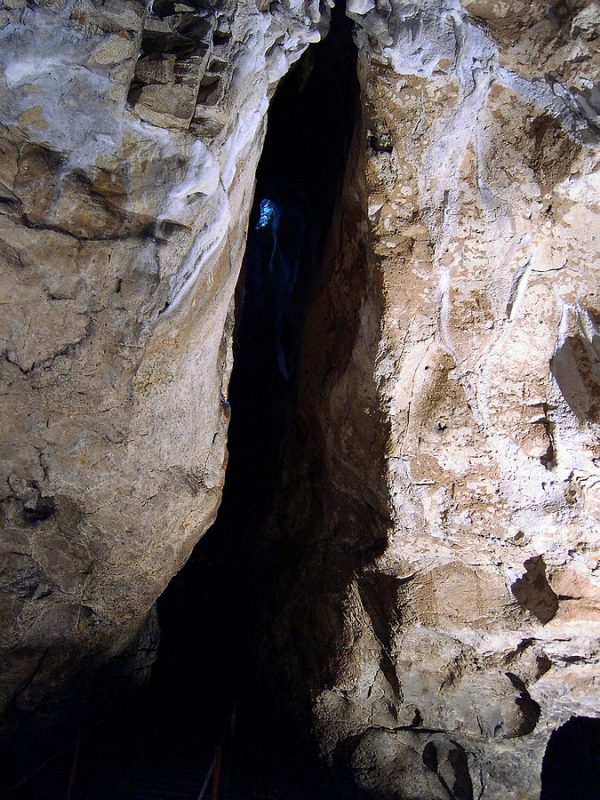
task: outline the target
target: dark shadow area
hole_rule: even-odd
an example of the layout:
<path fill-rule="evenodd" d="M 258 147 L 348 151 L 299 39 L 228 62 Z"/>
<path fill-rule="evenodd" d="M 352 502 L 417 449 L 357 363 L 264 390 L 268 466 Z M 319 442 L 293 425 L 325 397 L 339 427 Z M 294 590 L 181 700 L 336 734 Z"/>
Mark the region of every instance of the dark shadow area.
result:
<path fill-rule="evenodd" d="M 551 734 L 543 760 L 541 781 L 542 785 L 540 800 L 598 800 L 600 796 L 600 719 L 584 717 L 573 717 Z"/>
<path fill-rule="evenodd" d="M 530 611 L 543 625 L 549 622 L 556 614 L 559 604 L 558 598 L 550 586 L 546 576 L 546 566 L 542 555 L 527 559 L 524 563 L 525 573 L 511 584 L 511 591 L 523 609 Z"/>
<path fill-rule="evenodd" d="M 389 425 L 377 378 L 377 358 L 380 351 L 384 290 L 379 261 L 371 247 L 367 205 L 367 122 L 357 106 L 354 134 L 349 150 L 342 191 L 336 206 L 319 272 L 308 303 L 299 351 L 297 390 L 292 424 L 288 434 L 272 506 L 261 532 L 264 565 L 271 564 L 271 595 L 258 628 L 260 676 L 265 678 L 265 692 L 275 695 L 291 716 L 307 729 L 312 726 L 320 742 L 328 748 L 338 735 L 344 736 L 343 713 L 328 715 L 328 703 L 336 692 L 350 683 L 349 650 L 362 625 L 373 628 L 382 643 L 380 669 L 389 678 L 392 695 L 397 685 L 385 643 L 392 641 L 397 616 L 399 585 L 378 569 L 377 560 L 387 548 L 390 524 L 386 458 Z M 330 749 L 326 754 L 337 778 L 357 792 L 351 774 Z"/>
<path fill-rule="evenodd" d="M 229 393 L 230 406 L 229 459 L 222 503 L 216 523 L 200 542 L 189 561 L 158 603 L 162 640 L 152 688 L 165 720 L 174 717 L 178 737 L 184 729 L 192 739 L 201 728 L 213 747 L 233 727 L 232 742 L 225 756 L 223 786 L 240 791 L 247 782 L 258 788 L 262 781 L 277 787 L 286 797 L 334 797 L 335 791 L 320 771 L 314 754 L 280 712 L 273 697 L 262 694 L 256 672 L 256 633 L 273 580 L 259 547 L 260 534 L 278 483 L 283 454 L 296 403 L 298 350 L 312 286 L 317 277 L 343 175 L 357 104 L 356 52 L 349 22 L 341 5 L 334 10 L 331 31 L 323 43 L 310 48 L 282 82 L 272 103 L 266 139 L 259 167 L 244 264 L 237 297 L 238 320 L 234 345 L 234 364 Z"/>
<path fill-rule="evenodd" d="M 358 104 L 357 53 L 343 5 L 334 10 L 331 31 L 323 42 L 310 48 L 282 81 L 271 105 L 267 135 L 259 169 L 243 268 L 238 289 L 233 372 L 230 385 L 229 460 L 222 503 L 217 520 L 158 602 L 161 642 L 151 682 L 139 695 L 124 701 L 122 710 L 94 728 L 86 719 L 79 742 L 74 743 L 22 791 L 11 796 L 47 798 L 198 798 L 217 746 L 223 745 L 219 798 L 342 798 L 320 767 L 315 753 L 278 707 L 277 698 L 263 694 L 257 674 L 257 632 L 278 567 L 276 557 L 263 561 L 264 552 L 257 545 L 279 481 L 283 455 L 296 404 L 299 344 L 343 179 Z"/>
<path fill-rule="evenodd" d="M 596 423 L 600 422 L 600 405 L 598 398 L 600 391 L 600 336 L 594 334 L 588 339 L 589 333 L 584 333 L 586 327 L 597 331 L 600 321 L 597 312 L 591 309 L 584 309 L 578 313 L 576 320 L 579 330 L 576 334 L 568 336 L 552 357 L 550 367 L 553 375 L 558 384 L 562 394 L 571 410 L 582 423 L 589 422 Z"/>

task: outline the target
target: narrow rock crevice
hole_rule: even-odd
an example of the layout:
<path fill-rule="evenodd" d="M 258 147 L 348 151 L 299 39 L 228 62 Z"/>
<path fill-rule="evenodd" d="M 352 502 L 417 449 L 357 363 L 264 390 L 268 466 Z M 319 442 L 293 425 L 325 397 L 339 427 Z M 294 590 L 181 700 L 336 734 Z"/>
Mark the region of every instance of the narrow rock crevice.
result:
<path fill-rule="evenodd" d="M 238 320 L 234 334 L 234 366 L 230 387 L 229 458 L 223 500 L 217 520 L 158 604 L 163 636 L 156 672 L 156 684 L 184 694 L 217 742 L 235 715 L 238 736 L 251 750 L 256 736 L 286 762 L 285 748 L 298 751 L 297 729 L 287 725 L 308 710 L 306 697 L 298 704 L 298 673 L 282 688 L 281 677 L 297 661 L 300 642 L 309 663 L 297 669 L 313 671 L 316 683 L 324 680 L 329 656 L 324 639 L 308 644 L 305 637 L 317 634 L 310 617 L 321 615 L 322 587 L 316 585 L 334 575 L 348 583 L 368 544 L 340 540 L 338 530 L 328 531 L 326 517 L 337 517 L 339 512 L 323 508 L 336 467 L 329 462 L 326 413 L 310 404 L 323 401 L 347 372 L 361 324 L 360 309 L 367 288 L 364 212 L 354 187 L 360 136 L 357 52 L 352 39 L 352 24 L 337 6 L 328 38 L 309 50 L 280 85 L 271 106 L 267 135 L 258 173 L 243 270 L 237 293 Z M 345 207 L 350 186 L 354 198 L 351 218 Z M 287 625 L 294 625 L 296 641 L 286 641 Z M 296 605 L 300 592 L 307 606 Z"/>
<path fill-rule="evenodd" d="M 324 270 L 323 257 L 343 179 L 357 108 L 356 50 L 352 42 L 350 22 L 339 8 L 334 14 L 332 29 L 324 42 L 310 49 L 282 82 L 273 100 L 264 150 L 259 166 L 245 260 L 237 294 L 238 320 L 234 334 L 234 368 L 230 386 L 231 422 L 229 430 L 229 458 L 223 500 L 216 523 L 198 545 L 191 559 L 159 603 L 167 644 L 176 596 L 190 584 L 203 622 L 210 627 L 219 682 L 231 684 L 222 691 L 240 700 L 247 691 L 248 665 L 239 663 L 253 652 L 256 623 L 271 582 L 270 568 L 285 569 L 266 540 L 267 520 L 273 512 L 273 499 L 281 489 L 283 464 L 297 427 L 298 404 L 305 378 L 299 365 L 307 336 L 307 319 Z M 168 647 L 165 643 L 160 659 L 167 671 Z M 197 596 L 198 579 L 205 597 Z"/>

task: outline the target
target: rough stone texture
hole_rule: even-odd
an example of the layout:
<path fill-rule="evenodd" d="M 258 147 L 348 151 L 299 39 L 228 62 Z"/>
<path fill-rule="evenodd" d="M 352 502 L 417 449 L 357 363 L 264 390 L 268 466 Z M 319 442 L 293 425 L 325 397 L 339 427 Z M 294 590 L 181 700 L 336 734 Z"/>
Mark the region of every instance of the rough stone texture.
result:
<path fill-rule="evenodd" d="M 79 698 L 101 663 L 131 648 L 159 595 L 213 519 L 220 499 L 226 454 L 227 386 L 231 363 L 232 298 L 239 269 L 269 98 L 282 74 L 326 30 L 328 12 L 312 2 L 289 1 L 263 12 L 251 3 L 186 3 L 125 1 L 8 0 L 0 5 L 0 216 L 2 418 L 0 573 L 0 708 L 5 711 L 3 733 L 16 735 L 20 720 L 66 708 L 68 695 Z M 144 670 L 148 664 L 134 658 L 133 670 Z"/>
<path fill-rule="evenodd" d="M 574 714 L 599 714 L 600 583 L 597 569 L 600 520 L 598 233 L 600 229 L 598 5 L 594 2 L 423 0 L 419 3 L 353 0 L 347 6 L 356 23 L 364 108 L 322 277 L 309 316 L 302 360 L 297 439 L 290 444 L 278 509 L 268 534 L 287 557 L 265 654 L 290 706 L 310 720 L 325 757 L 367 795 L 376 798 L 536 799 L 543 753 L 551 731 Z M 323 32 L 317 3 L 170 3 L 112 2 L 11 0 L 0 5 L 0 227 L 2 375 L 1 694 L 8 733 L 22 717 L 62 702 L 107 659 L 132 647 L 156 598 L 215 515 L 223 479 L 232 302 L 269 95 L 292 61 Z"/>
<path fill-rule="evenodd" d="M 297 439 L 289 448 L 284 485 L 270 532 L 277 544 L 289 540 L 291 571 L 280 580 L 275 633 L 262 645 L 266 664 L 280 663 L 279 692 L 292 687 L 291 706 L 309 714 L 326 759 L 371 798 L 539 798 L 542 756 L 551 732 L 573 714 L 598 715 L 600 707 L 599 442 L 599 235 L 600 228 L 598 4 L 594 3 L 488 2 L 425 2 L 348 4 L 357 23 L 366 130 L 349 169 L 340 215 L 305 338 Z M 361 200 L 369 231 L 361 229 Z"/>

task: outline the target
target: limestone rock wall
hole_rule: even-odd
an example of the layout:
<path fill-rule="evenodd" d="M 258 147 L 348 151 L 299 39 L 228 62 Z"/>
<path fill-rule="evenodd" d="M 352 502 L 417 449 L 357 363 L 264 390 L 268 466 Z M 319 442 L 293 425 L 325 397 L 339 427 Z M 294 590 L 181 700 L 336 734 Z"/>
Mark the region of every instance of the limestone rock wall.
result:
<path fill-rule="evenodd" d="M 599 533 L 599 352 L 598 259 L 600 221 L 598 7 L 597 3 L 443 2 L 424 0 L 418 3 L 350 2 L 349 10 L 357 25 L 365 119 L 363 167 L 352 167 L 345 198 L 363 195 L 369 233 L 364 233 L 367 285 L 355 295 L 350 313 L 343 306 L 355 269 L 341 283 L 334 277 L 347 252 L 355 254 L 355 236 L 342 236 L 330 253 L 329 320 L 320 330 L 354 329 L 353 344 L 339 344 L 333 367 L 300 404 L 300 419 L 317 419 L 320 471 L 287 480 L 294 508 L 304 509 L 305 561 L 297 573 L 311 572 L 320 592 L 311 603 L 303 587 L 282 602 L 281 651 L 296 654 L 285 663 L 310 697 L 313 728 L 328 759 L 370 798 L 539 798 L 542 757 L 551 732 L 574 714 L 599 715 L 600 614 Z M 373 500 L 373 477 L 384 462 L 386 490 Z M 315 370 L 315 350 L 307 333 L 304 363 Z M 371 360 L 378 402 L 365 397 Z M 383 448 L 372 430 L 376 418 L 386 438 Z"/>
<path fill-rule="evenodd" d="M 326 30 L 328 12 L 313 2 L 284 2 L 271 11 L 252 3 L 143 1 L 7 0 L 0 5 L 0 279 L 2 302 L 0 329 L 2 411 L 0 499 L 0 706 L 5 712 L 4 732 L 15 734 L 20 719 L 66 707 L 66 695 L 80 696 L 100 664 L 131 646 L 157 598 L 214 517 L 220 498 L 226 456 L 227 386 L 231 363 L 232 298 L 240 265 L 269 98 L 288 67 Z"/>
<path fill-rule="evenodd" d="M 363 109 L 323 272 L 308 319 L 302 359 L 296 440 L 289 447 L 276 518 L 265 535 L 284 554 L 265 658 L 289 705 L 310 723 L 326 758 L 369 797 L 537 798 L 542 755 L 551 731 L 573 714 L 597 715 L 600 617 L 598 387 L 599 75 L 597 2 L 349 1 L 347 10 L 356 22 Z M 21 720 L 66 704 L 106 661 L 150 637 L 152 604 L 215 516 L 224 475 L 232 306 L 269 96 L 291 63 L 326 31 L 328 13 L 315 2 L 254 3 L 85 0 L 5 0 L 0 7 L 0 155 L 1 381 L 0 688 L 5 734 L 15 734 Z"/>

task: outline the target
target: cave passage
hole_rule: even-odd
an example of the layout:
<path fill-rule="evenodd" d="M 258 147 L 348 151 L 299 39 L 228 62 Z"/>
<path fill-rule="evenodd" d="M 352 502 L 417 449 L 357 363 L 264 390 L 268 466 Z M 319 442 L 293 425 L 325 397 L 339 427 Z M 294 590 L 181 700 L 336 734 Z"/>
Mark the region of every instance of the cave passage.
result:
<path fill-rule="evenodd" d="M 178 786 L 187 775 L 190 797 L 197 797 L 214 749 L 235 723 L 235 734 L 223 759 L 224 791 L 244 795 L 239 780 L 226 773 L 246 770 L 239 764 L 252 762 L 252 770 L 285 787 L 285 797 L 337 797 L 316 765 L 309 778 L 311 756 L 278 711 L 276 698 L 266 696 L 256 671 L 256 628 L 269 603 L 272 578 L 279 570 L 277 558 L 261 545 L 261 527 L 270 510 L 293 417 L 297 389 L 297 365 L 306 314 L 319 273 L 334 211 L 339 197 L 359 103 L 359 88 L 356 72 L 357 51 L 352 38 L 352 24 L 340 2 L 333 11 L 330 32 L 321 43 L 311 46 L 281 82 L 271 104 L 264 147 L 258 169 L 244 262 L 236 294 L 236 328 L 234 334 L 234 364 L 229 390 L 231 419 L 228 437 L 229 458 L 222 502 L 217 519 L 158 602 L 161 642 L 152 679 L 120 735 L 122 768 L 115 767 L 113 734 L 105 755 L 95 760 L 111 768 L 94 770 L 97 786 L 106 788 L 120 781 L 139 790 L 139 774 L 156 774 L 156 784 Z M 259 789 L 253 778 L 252 797 L 275 796 Z M 313 782 L 304 788 L 290 785 L 300 779 Z M 107 778 L 116 768 L 120 775 Z"/>
<path fill-rule="evenodd" d="M 282 81 L 271 104 L 266 139 L 258 170 L 244 262 L 238 289 L 233 371 L 229 391 L 231 418 L 228 440 L 229 458 L 222 504 L 215 524 L 197 546 L 189 561 L 158 603 L 162 637 L 154 681 L 169 702 L 195 710 L 188 717 L 189 726 L 205 725 L 208 737 L 217 741 L 236 714 L 238 737 L 247 743 L 262 741 L 266 730 L 275 729 L 283 736 L 276 701 L 261 694 L 255 668 L 255 637 L 260 618 L 269 602 L 270 570 L 277 571 L 279 566 L 261 546 L 261 527 L 275 492 L 286 439 L 292 422 L 296 392 L 296 367 L 306 311 L 319 270 L 342 182 L 360 96 L 351 23 L 341 3 L 334 9 L 330 32 L 322 43 L 311 47 Z M 299 746 L 292 741 L 279 749 Z"/>
<path fill-rule="evenodd" d="M 542 786 L 540 800 L 598 800 L 600 796 L 600 719 L 574 716 L 551 734 L 543 760 L 541 780 Z"/>

